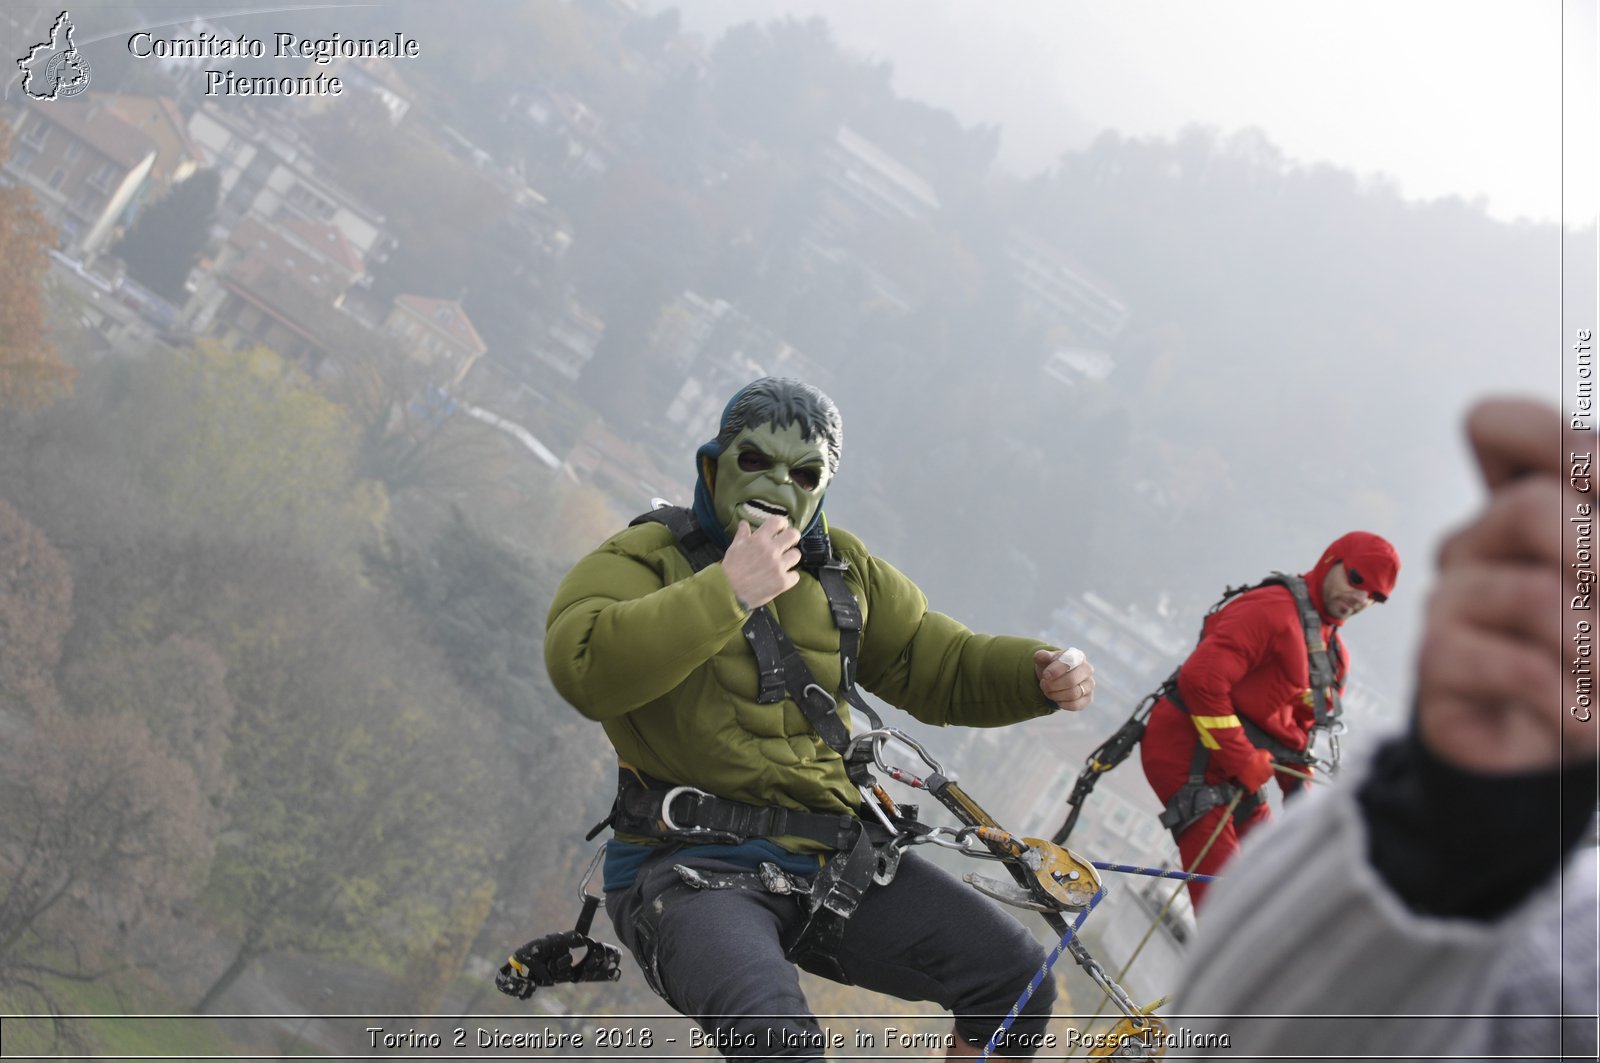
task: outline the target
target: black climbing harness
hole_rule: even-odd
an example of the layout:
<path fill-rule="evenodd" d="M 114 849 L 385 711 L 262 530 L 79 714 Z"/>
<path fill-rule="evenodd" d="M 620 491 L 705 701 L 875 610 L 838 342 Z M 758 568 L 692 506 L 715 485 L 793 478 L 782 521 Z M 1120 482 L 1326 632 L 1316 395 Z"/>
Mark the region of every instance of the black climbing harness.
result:
<path fill-rule="evenodd" d="M 1255 747 L 1267 749 L 1280 764 L 1319 767 L 1331 774 L 1337 771 L 1340 758 L 1339 736 L 1344 732 L 1338 674 L 1343 646 L 1336 631 L 1330 648 L 1321 638 L 1321 620 L 1302 577 L 1275 572 L 1257 583 L 1227 587 L 1221 598 L 1207 610 L 1200 626 L 1203 639 L 1206 621 L 1239 595 L 1268 586 L 1283 586 L 1293 597 L 1307 648 L 1313 719 L 1305 750 L 1293 750 L 1246 718 L 1239 718 L 1247 738 Z M 1091 753 L 1068 798 L 1069 813 L 1051 841 L 1064 845 L 1075 827 L 1084 806 L 1100 777 L 1126 760 L 1143 737 L 1155 703 L 1163 698 L 1192 716 L 1177 687 L 1179 670 L 1175 669 L 1159 687 L 1144 698 L 1116 733 Z M 1230 805 L 1238 788 L 1229 783 L 1211 784 L 1204 782 L 1210 751 L 1197 740 L 1187 780 L 1161 812 L 1160 823 L 1180 835 L 1213 808 Z M 1260 801 L 1256 795 L 1243 795 L 1234 814 L 1244 816 Z M 1314 751 L 1320 736 L 1327 736 L 1330 754 L 1320 759 Z"/>

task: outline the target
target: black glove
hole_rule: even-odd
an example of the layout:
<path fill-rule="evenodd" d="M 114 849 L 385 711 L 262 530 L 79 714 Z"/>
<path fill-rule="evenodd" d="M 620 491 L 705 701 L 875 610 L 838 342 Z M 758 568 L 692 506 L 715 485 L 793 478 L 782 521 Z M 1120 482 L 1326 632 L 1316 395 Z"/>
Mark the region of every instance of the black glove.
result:
<path fill-rule="evenodd" d="M 501 992 L 520 1000 L 525 1000 L 532 995 L 536 987 L 534 981 L 524 976 L 509 962 L 501 967 L 495 978 L 495 986 Z"/>
<path fill-rule="evenodd" d="M 516 950 L 497 974 L 495 985 L 501 992 L 519 999 L 528 999 L 538 987 L 554 985 L 559 982 L 614 981 L 620 977 L 620 951 L 614 946 L 595 941 L 575 930 L 550 934 L 529 942 Z M 581 960 L 574 961 L 573 949 L 586 948 Z"/>

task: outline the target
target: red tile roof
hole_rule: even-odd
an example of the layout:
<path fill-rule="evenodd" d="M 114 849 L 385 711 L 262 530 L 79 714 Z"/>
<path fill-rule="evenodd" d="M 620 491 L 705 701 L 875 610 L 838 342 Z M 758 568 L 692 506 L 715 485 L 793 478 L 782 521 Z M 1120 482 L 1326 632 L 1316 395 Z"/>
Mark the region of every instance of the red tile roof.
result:
<path fill-rule="evenodd" d="M 255 218 L 247 216 L 240 221 L 229 235 L 229 242 L 242 252 L 238 259 L 228 270 L 228 277 L 244 285 L 259 285 L 267 275 L 281 275 L 285 281 L 321 301 L 332 303 L 348 286 L 350 277 L 336 275 L 314 255 L 292 244 L 281 235 Z"/>
<path fill-rule="evenodd" d="M 488 349 L 458 301 L 411 294 L 404 294 L 396 297 L 396 304 L 429 324 L 433 328 L 480 355 Z"/>
<path fill-rule="evenodd" d="M 364 269 L 364 262 L 340 228 L 331 224 L 315 223 L 302 219 L 293 219 L 284 224 L 287 230 L 329 260 L 354 274 L 361 274 Z"/>
<path fill-rule="evenodd" d="M 100 153 L 109 157 L 126 169 L 132 169 L 157 150 L 157 145 L 139 129 L 119 118 L 98 104 L 82 102 L 69 99 L 31 105 L 30 110 L 62 128 L 70 135 L 87 143 Z"/>

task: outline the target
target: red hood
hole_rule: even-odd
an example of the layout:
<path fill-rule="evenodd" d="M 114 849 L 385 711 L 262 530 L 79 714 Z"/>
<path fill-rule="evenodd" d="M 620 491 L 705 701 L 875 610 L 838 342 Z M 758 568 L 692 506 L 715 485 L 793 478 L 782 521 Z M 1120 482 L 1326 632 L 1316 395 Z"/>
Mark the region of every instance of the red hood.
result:
<path fill-rule="evenodd" d="M 1387 597 L 1395 587 L 1401 562 L 1394 546 L 1378 535 L 1363 531 L 1352 531 L 1341 536 L 1328 546 L 1315 566 L 1304 575 L 1312 602 L 1325 623 L 1336 625 L 1340 623 L 1325 612 L 1322 593 L 1323 583 L 1330 569 L 1341 562 L 1361 573 L 1366 588 L 1370 593 Z"/>

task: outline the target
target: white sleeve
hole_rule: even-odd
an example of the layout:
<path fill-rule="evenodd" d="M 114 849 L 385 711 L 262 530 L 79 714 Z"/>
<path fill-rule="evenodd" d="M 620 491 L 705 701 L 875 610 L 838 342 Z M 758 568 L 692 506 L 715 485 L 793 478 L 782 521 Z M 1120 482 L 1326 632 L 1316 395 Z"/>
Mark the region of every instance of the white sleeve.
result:
<path fill-rule="evenodd" d="M 1170 1025 L 1215 1039 L 1226 1033 L 1227 1045 L 1206 1048 L 1204 1039 L 1188 1051 L 1219 1058 L 1272 1058 L 1313 1055 L 1360 1059 L 1426 1056 L 1467 1057 L 1486 1054 L 1508 1039 L 1522 1046 L 1545 1043 L 1550 1054 L 1559 1052 L 1560 1020 L 1555 1016 L 1508 1018 L 1508 958 L 1531 938 L 1550 931 L 1561 940 L 1563 887 L 1573 868 L 1497 922 L 1431 918 L 1412 913 L 1387 887 L 1367 860 L 1366 834 L 1353 787 L 1343 786 L 1308 795 L 1279 822 L 1254 832 L 1211 892 L 1183 971 Z M 1544 950 L 1544 965 L 1558 972 L 1564 963 L 1561 950 Z M 1542 1003 L 1544 1014 L 1558 1010 L 1556 999 Z"/>

